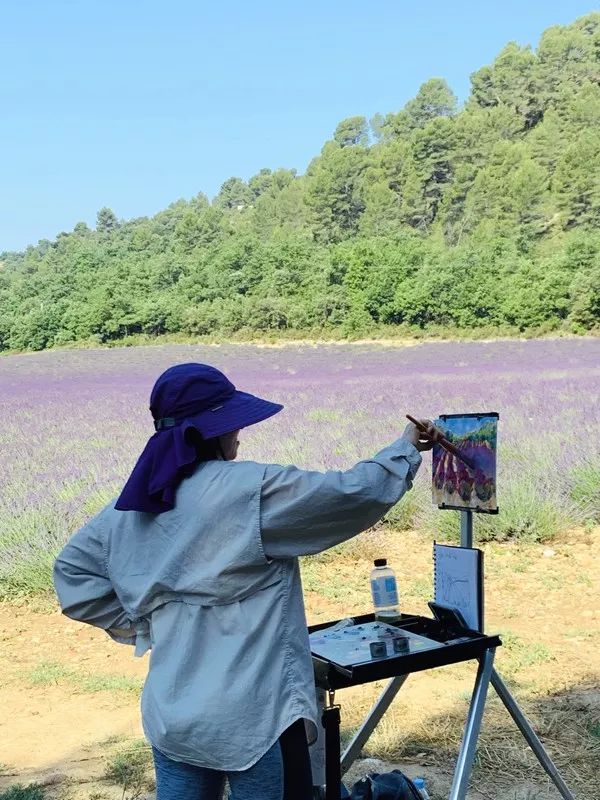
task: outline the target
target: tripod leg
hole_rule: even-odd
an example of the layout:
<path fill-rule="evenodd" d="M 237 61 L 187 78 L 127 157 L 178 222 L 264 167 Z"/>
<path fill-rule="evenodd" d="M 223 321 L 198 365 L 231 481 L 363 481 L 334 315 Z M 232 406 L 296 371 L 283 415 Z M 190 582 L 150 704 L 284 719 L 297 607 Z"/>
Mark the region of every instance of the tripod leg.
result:
<path fill-rule="evenodd" d="M 315 797 L 324 797 L 324 790 L 326 778 L 325 773 L 325 732 L 322 723 L 322 718 L 326 703 L 326 691 L 318 687 L 316 691 L 317 705 L 317 717 L 319 721 L 317 725 L 317 738 L 309 747 Z"/>
<path fill-rule="evenodd" d="M 488 688 L 491 676 L 495 651 L 491 648 L 479 661 L 479 665 L 460 750 L 454 774 L 449 800 L 465 800 L 476 750 L 477 742 L 483 716 Z"/>
<path fill-rule="evenodd" d="M 496 692 L 544 769 L 562 796 L 566 800 L 574 800 L 573 796 L 545 749 L 543 745 L 508 689 L 497 672 L 493 669 L 491 677 L 491 682 Z"/>
<path fill-rule="evenodd" d="M 325 708 L 323 715 L 323 725 L 325 732 L 326 759 L 325 764 L 326 779 L 325 800 L 340 800 L 341 792 L 340 749 L 340 709 L 339 705 L 331 705 Z"/>
<path fill-rule="evenodd" d="M 380 695 L 364 722 L 355 735 L 341 757 L 341 773 L 345 774 L 359 755 L 362 749 L 377 725 L 391 704 L 394 698 L 409 675 L 402 675 L 391 679 Z"/>

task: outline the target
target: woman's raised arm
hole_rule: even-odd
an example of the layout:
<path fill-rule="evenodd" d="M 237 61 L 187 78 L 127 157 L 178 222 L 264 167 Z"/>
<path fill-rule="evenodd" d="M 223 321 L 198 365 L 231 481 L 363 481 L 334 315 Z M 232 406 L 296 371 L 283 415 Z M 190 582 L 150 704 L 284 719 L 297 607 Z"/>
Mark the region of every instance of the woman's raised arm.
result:
<path fill-rule="evenodd" d="M 267 466 L 261 494 L 261 530 L 265 554 L 271 558 L 285 558 L 318 553 L 352 537 L 372 526 L 410 489 L 421 460 L 420 452 L 407 437 L 402 437 L 369 460 L 361 461 L 347 471 L 318 472 L 301 470 L 295 467 Z"/>

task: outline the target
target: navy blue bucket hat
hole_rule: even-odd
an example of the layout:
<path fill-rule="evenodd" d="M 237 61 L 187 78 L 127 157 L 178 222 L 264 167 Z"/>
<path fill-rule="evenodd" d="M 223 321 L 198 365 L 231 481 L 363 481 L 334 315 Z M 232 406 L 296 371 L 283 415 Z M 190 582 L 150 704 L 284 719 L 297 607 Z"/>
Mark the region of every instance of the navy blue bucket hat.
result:
<path fill-rule="evenodd" d="M 152 513 L 161 513 L 173 508 L 176 490 L 180 482 L 194 471 L 199 459 L 190 429 L 206 441 L 263 421 L 282 410 L 283 406 L 238 390 L 224 374 L 215 368 L 204 364 L 190 363 L 168 368 L 157 380 L 150 396 L 150 408 L 154 421 L 155 433 L 149 440 L 114 507 L 119 510 L 134 510 Z"/>

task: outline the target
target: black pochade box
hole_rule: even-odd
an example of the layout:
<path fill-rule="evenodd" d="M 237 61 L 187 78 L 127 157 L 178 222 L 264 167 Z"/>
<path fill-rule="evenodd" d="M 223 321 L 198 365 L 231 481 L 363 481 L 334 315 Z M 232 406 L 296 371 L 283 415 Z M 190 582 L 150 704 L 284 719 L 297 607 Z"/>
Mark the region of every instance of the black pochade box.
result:
<path fill-rule="evenodd" d="M 402 614 L 399 621 L 384 624 L 397 628 L 400 634 L 404 631 L 413 633 L 444 645 L 444 646 L 406 654 L 395 654 L 350 665 L 337 663 L 313 652 L 312 657 L 316 683 L 318 687 L 328 690 L 340 689 L 377 680 L 389 678 L 478 658 L 484 655 L 486 651 L 502 644 L 498 635 L 488 635 L 470 630 L 446 620 L 441 620 L 415 615 Z M 355 626 L 375 622 L 374 614 L 352 615 Z M 309 633 L 332 627 L 339 622 L 334 620 L 309 627 Z"/>

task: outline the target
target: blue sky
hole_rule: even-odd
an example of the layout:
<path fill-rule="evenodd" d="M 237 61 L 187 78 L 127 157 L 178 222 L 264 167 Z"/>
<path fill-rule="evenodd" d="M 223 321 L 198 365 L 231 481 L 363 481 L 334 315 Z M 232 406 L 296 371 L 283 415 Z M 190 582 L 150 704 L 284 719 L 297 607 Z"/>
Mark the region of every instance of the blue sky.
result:
<path fill-rule="evenodd" d="M 72 227 L 81 220 L 94 225 L 97 210 L 107 204 L 121 218 L 153 214 L 180 197 L 191 197 L 201 190 L 213 197 L 224 180 L 234 174 L 246 179 L 263 167 L 296 167 L 301 173 L 343 117 L 399 110 L 429 77 L 444 76 L 461 100 L 469 94 L 469 74 L 492 59 L 508 40 L 536 45 L 542 31 L 553 24 L 565 24 L 595 8 L 590 0 L 485 0 L 410 2 L 406 0 L 344 1 L 228 0 L 215 3 L 193 0 L 3 0 L 0 18 L 0 101 L 3 121 L 0 127 L 0 249 L 18 249 Z"/>

